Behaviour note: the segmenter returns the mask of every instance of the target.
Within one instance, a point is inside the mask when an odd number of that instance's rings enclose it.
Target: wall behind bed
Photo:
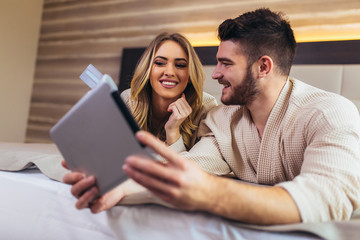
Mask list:
[[[29,1],[23,0],[0,0],[0,141],[15,142],[24,142],[27,124],[34,73],[41,19],[43,0],[33,0]]]
[[[209,44],[216,45],[216,28],[225,18],[235,17],[244,12],[265,6],[277,11],[282,11],[286,13],[294,29],[297,40],[304,41],[321,40],[360,39],[360,0],[310,0],[298,1],[278,0],[256,1],[224,0],[220,2],[216,0],[184,0],[180,1],[162,0],[151,1],[144,0],[44,0],[44,5],[32,96],[26,136],[26,142],[50,142],[48,131],[73,105],[84,94],[88,91],[87,86],[79,79],[79,75],[88,64],[93,63],[100,71],[110,74],[116,81],[119,77],[123,48],[146,46],[153,37],[162,31],[181,32],[197,45]]]

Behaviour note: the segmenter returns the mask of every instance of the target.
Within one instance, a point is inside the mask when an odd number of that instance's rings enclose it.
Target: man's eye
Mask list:
[[[165,63],[160,61],[155,61],[154,64],[160,66],[161,66],[165,65]]]

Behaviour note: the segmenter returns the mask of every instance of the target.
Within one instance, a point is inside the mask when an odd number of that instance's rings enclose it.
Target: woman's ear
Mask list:
[[[259,77],[262,78],[266,77],[273,69],[273,61],[271,57],[264,55],[266,56],[262,56],[258,61],[259,71]]]

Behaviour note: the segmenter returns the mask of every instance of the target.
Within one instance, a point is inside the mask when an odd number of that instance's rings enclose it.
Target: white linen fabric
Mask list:
[[[94,239],[104,240],[125,239],[156,239],[160,240],[175,239],[232,239],[227,236],[240,236],[235,239],[258,239],[262,236],[268,239],[287,239],[292,236],[296,239],[316,239],[310,234],[283,234],[271,233],[228,226],[228,222],[218,217],[200,213],[189,214],[159,206],[149,205],[126,207],[115,207],[111,211],[93,214],[87,209],[78,211],[74,206],[75,198],[70,195],[70,186],[47,178],[36,169],[29,169],[19,172],[8,172],[0,171],[0,186],[2,197],[0,208],[0,230],[2,239],[14,239],[45,240],[49,239],[60,240],[69,239],[73,240]]]
[[[0,217],[0,227],[1,239],[22,240],[20,239],[37,240],[63,240],[67,239],[76,240],[91,239],[112,240],[117,239],[109,225],[106,213],[93,214],[87,209],[79,211],[74,205],[75,199],[70,193],[70,185],[49,179],[37,169],[29,169],[19,172],[10,172],[0,171],[0,188],[1,194]]]
[[[334,220],[347,220],[351,218],[353,213],[360,209],[360,150],[358,145],[360,137],[360,121],[358,111],[352,102],[339,95],[321,90],[294,79],[288,79],[268,119],[262,139],[260,137],[248,111],[246,107],[220,105],[208,113],[206,118],[199,127],[199,135],[202,139],[188,152],[181,153],[186,157],[198,163],[201,168],[213,174],[222,175],[232,172],[241,180],[248,182],[269,185],[277,185],[286,189],[295,201],[300,212],[303,222],[314,222]]]
[[[265,239],[274,240],[289,239],[293,240],[316,239],[357,240],[360,232],[360,219],[348,221],[304,224],[277,225],[268,227],[244,224],[222,218],[211,214],[200,212],[185,212],[156,205],[148,204],[133,206],[117,206],[106,212],[92,214],[88,209],[78,210],[74,207],[75,199],[70,193],[70,186],[63,183],[51,180],[36,169],[28,169],[18,172],[12,172],[0,171],[0,188],[2,195],[0,209],[0,231],[2,239],[16,239],[43,240],[51,239],[58,240],[69,239],[73,240],[94,239],[108,240],[119,239],[123,240],[150,239],[164,240],[173,239],[238,239]]]
[[[245,224],[239,224],[222,218],[217,216],[202,212],[185,212],[154,205],[140,205],[142,206],[115,207],[108,211],[109,223],[111,227],[119,239],[123,239],[140,240],[147,239],[166,240],[170,239],[205,240],[232,239],[241,240],[249,239],[256,240],[262,240],[264,239],[271,240],[292,239],[290,240],[321,239],[310,232],[298,230],[294,228],[281,229],[277,232],[272,230],[256,229],[259,226],[253,226]]]

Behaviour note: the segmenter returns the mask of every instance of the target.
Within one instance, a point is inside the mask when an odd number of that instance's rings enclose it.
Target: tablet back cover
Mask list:
[[[127,175],[122,170],[125,158],[130,155],[135,154],[143,154],[151,157],[150,151],[139,143],[134,136],[134,130],[129,124],[126,118],[122,113],[112,95],[112,91],[109,85],[105,82],[101,82],[80,99],[73,107],[50,131],[50,135],[60,151],[71,170],[81,171],[89,175],[93,175],[97,178],[97,182],[100,196],[127,179]]]

